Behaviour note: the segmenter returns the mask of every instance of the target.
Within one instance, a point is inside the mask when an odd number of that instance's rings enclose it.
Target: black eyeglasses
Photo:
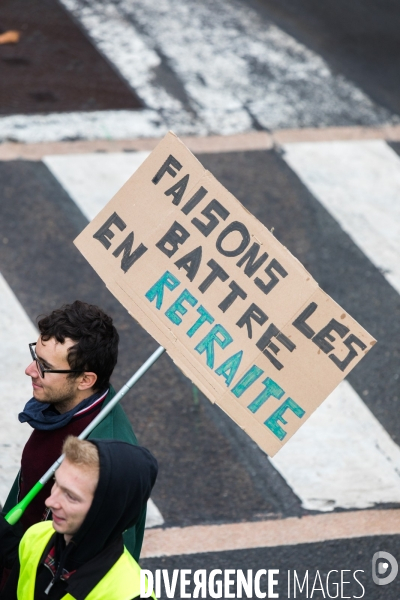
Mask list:
[[[62,370],[50,369],[46,369],[43,365],[39,360],[33,347],[36,345],[36,341],[35,343],[30,343],[29,346],[30,351],[32,359],[36,362],[37,368],[40,376],[43,378],[45,377],[45,373],[79,373],[82,371],[74,370]]]

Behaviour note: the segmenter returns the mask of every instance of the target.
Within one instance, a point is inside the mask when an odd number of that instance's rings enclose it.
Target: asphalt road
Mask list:
[[[133,90],[129,88],[114,67],[98,52],[62,5],[55,0],[45,0],[39,3],[35,0],[5,0],[0,8],[1,22],[1,32],[9,30],[17,30],[21,32],[20,43],[0,46],[0,115],[9,115],[21,113],[30,114],[61,111],[119,109],[133,109],[140,108],[141,104]]]
[[[378,547],[398,556],[398,538],[394,536],[380,537],[326,542],[322,544],[307,544],[268,549],[262,548],[254,550],[203,554],[144,560],[141,564],[142,568],[147,569],[155,573],[157,569],[168,569],[169,581],[172,580],[174,569],[186,569],[191,572],[185,575],[190,582],[194,582],[194,572],[202,569],[207,571],[208,577],[212,569],[219,569],[225,573],[228,569],[244,571],[245,577],[251,568],[253,578],[258,570],[280,570],[274,577],[279,583],[272,590],[282,598],[364,598],[370,600],[396,600],[400,592],[400,584],[396,581],[386,586],[376,586],[371,579],[371,558]],[[261,579],[260,592],[268,595],[267,577],[264,573]],[[228,590],[225,586],[224,590],[236,594],[236,573],[230,575],[235,584]],[[167,599],[166,586],[161,584],[162,600]],[[180,586],[181,578],[178,578],[176,598],[185,596],[180,595]],[[193,583],[184,590],[193,594],[194,587]],[[223,575],[217,574],[216,581],[223,580]],[[198,597],[213,598],[208,589],[207,595]],[[252,598],[258,598],[253,588]],[[341,585],[341,579],[350,583]],[[218,597],[228,598],[227,593]],[[295,591],[295,573],[297,578]]]
[[[326,0],[322,2],[315,0],[250,0],[252,5],[266,18],[271,19],[290,34],[323,57],[335,71],[342,74],[358,84],[366,93],[378,103],[398,114],[400,110],[400,80],[399,76],[400,48],[398,41],[398,33],[400,25],[400,12],[398,4],[395,0],[353,0],[349,3],[344,0]]]

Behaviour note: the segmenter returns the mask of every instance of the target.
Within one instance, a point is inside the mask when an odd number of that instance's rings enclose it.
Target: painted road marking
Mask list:
[[[107,111],[52,113],[41,115],[13,115],[0,118],[0,142],[11,140],[18,142],[33,143],[59,141],[73,139],[121,139],[141,137],[159,137],[165,135],[168,130],[167,126],[162,122],[159,115],[153,110],[134,111],[127,110]]]
[[[160,138],[135,138],[137,139],[113,140],[81,140],[58,142],[52,142],[32,144],[25,144],[14,142],[6,142],[0,145],[0,161],[14,160],[23,158],[27,160],[41,160],[44,156],[71,154],[82,154],[98,152],[107,153],[147,151],[151,151],[160,143]],[[210,153],[233,152],[271,149],[274,145],[273,136],[266,131],[254,131],[247,133],[242,133],[229,136],[180,136],[181,141],[194,153]],[[382,131],[377,128],[365,128],[364,135],[371,135],[377,137],[378,132],[382,138]],[[391,127],[389,132],[392,139],[400,139],[400,128]],[[289,141],[299,141],[297,139]]]
[[[395,290],[400,294],[400,157],[382,140],[331,142],[288,144],[284,146],[286,161],[313,194],[338,222],[376,267],[378,267]]]
[[[147,529],[163,525],[164,523],[164,519],[160,511],[152,499],[150,498],[147,503],[147,509],[145,527]]]
[[[238,550],[267,547],[274,547],[363,537],[400,534],[400,510],[373,510],[306,516],[298,518],[218,525],[202,526],[192,526],[179,528],[155,529],[146,533],[141,554],[141,559],[157,557]]]
[[[276,145],[281,145],[290,143],[378,139],[390,141],[400,141],[400,125],[378,127],[335,127],[276,130],[269,133],[265,131],[254,131],[226,136],[180,136],[183,142],[194,154],[236,152],[262,150],[270,150]],[[152,151],[159,142],[159,138],[134,138],[115,140],[106,139],[98,140],[81,140],[35,143],[29,144],[13,142],[5,142],[0,145],[0,160],[4,161],[21,159],[30,160],[41,160],[44,156],[55,155],[92,153],[97,152],[125,152]]]
[[[118,0],[112,4],[93,0],[62,0],[64,5],[82,25],[96,46],[118,70],[147,106],[144,111],[102,111],[8,116],[0,119],[0,141],[13,140],[28,143],[69,139],[118,139],[130,137],[159,137],[170,128],[180,135],[232,134],[262,128],[267,129],[361,125],[399,124],[400,118],[374,103],[361,89],[341,75],[333,73],[323,59],[266,19],[245,3],[225,0],[165,0],[161,3],[144,0]]]
[[[347,508],[364,508],[372,506],[376,503],[400,502],[400,450],[347,381],[340,385],[297,433],[286,447],[271,461],[300,499],[304,508],[312,510],[329,511],[338,507]],[[146,157],[148,153],[142,152],[135,154],[118,153],[52,156],[45,157],[44,162],[89,220],[93,219]]]
[[[383,503],[400,503],[400,449],[347,381],[345,379],[313,414],[304,425],[271,461],[300,499],[304,508],[309,510],[330,511],[336,508],[366,508]]]
[[[32,430],[28,424],[21,424],[18,420],[18,415],[23,409],[26,403],[32,396],[31,379],[25,375],[24,370],[31,361],[28,344],[37,340],[38,332],[26,314],[23,308],[2,275],[0,273],[0,331],[2,332],[0,348],[0,397],[1,425],[0,447],[1,451],[0,472],[0,503],[4,504],[20,466],[20,462],[23,448]]]
[[[192,116],[184,107],[179,99],[174,95],[169,93],[165,87],[156,83],[156,73],[161,64],[161,57],[154,47],[157,43],[155,39],[151,40],[148,35],[140,33],[117,3],[80,2],[80,0],[62,0],[63,4],[84,27],[94,43],[98,48],[119,71],[124,78],[146,105],[158,115],[158,121],[169,127],[178,128],[183,132],[195,132],[195,124]]]
[[[122,152],[107,154],[99,153],[50,156],[44,157],[43,161],[77,205],[89,221],[93,219],[122,186],[131,176],[147,157],[151,153],[147,152],[126,153]]]
[[[227,134],[252,129],[255,122],[267,129],[348,124],[354,123],[371,125],[399,119],[385,110],[376,106],[361,90],[341,76],[333,74],[323,59],[264,18],[247,4],[229,0],[164,0],[161,4],[149,0],[117,0],[112,6],[92,0],[62,0],[64,4],[83,25],[98,47],[114,64],[149,107],[161,111],[169,127],[176,127],[174,108],[180,106],[177,126],[187,126],[181,119],[193,113],[194,124],[204,130]],[[157,76],[157,69],[162,69],[165,62],[182,86],[181,92],[171,91],[165,99],[166,89]]]

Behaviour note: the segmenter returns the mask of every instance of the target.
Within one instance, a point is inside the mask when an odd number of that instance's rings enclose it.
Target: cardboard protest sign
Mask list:
[[[211,400],[215,402],[271,456],[279,450],[373,345],[376,341],[322,290],[298,260],[209,173],[174,134],[169,133],[116,195],[76,239],[75,244],[117,298],[137,321],[164,347],[177,365]]]

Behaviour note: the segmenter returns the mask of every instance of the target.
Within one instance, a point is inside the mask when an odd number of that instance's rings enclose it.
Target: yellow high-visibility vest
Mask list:
[[[54,531],[51,521],[46,521],[34,525],[29,528],[23,537],[19,546],[20,573],[18,582],[17,595],[18,600],[34,600],[37,568],[44,551]],[[130,600],[140,595],[140,567],[124,547],[124,552],[108,572],[86,597],[86,600]],[[72,595],[66,594],[61,600],[75,600]],[[152,598],[156,600],[153,593]]]

